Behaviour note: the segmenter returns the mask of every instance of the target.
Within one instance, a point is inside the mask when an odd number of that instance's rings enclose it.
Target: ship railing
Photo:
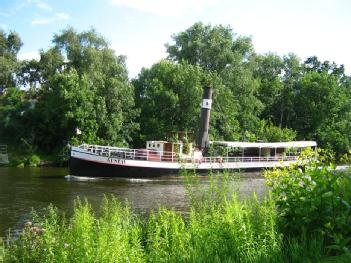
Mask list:
[[[169,161],[174,162],[180,160],[179,155],[173,152],[161,151],[150,149],[133,149],[117,147],[94,145],[83,144],[78,147],[92,153],[98,155],[117,158],[124,159],[138,160],[161,161]]]
[[[131,149],[127,148],[106,146],[84,144],[79,147],[85,150],[94,154],[114,158],[134,160],[162,161],[169,162],[186,162],[209,163],[221,163],[244,162],[267,162],[290,161],[296,161],[299,156],[288,156],[290,155],[282,156],[256,156],[248,157],[244,156],[236,157],[219,157],[221,156],[213,157],[190,158],[188,157],[184,158],[173,152],[161,151],[150,149]]]
[[[252,157],[205,157],[201,159],[201,162],[208,163],[219,163],[238,162],[265,162],[292,161],[296,161],[298,158],[298,156],[271,156],[263,157],[254,156]]]

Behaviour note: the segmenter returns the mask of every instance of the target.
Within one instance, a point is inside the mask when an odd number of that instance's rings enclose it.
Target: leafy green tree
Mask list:
[[[299,85],[300,89],[296,91],[295,100],[295,118],[293,124],[295,129],[299,131],[300,137],[308,139],[318,139],[322,146],[328,146],[336,150],[340,153],[346,151],[350,148],[350,135],[348,123],[350,119],[351,106],[350,101],[350,91],[343,85],[338,82],[338,78],[334,74],[330,74],[326,72],[317,72],[313,71],[305,74]]]
[[[303,75],[303,71],[302,66],[300,60],[296,55],[291,53],[283,57],[284,65],[283,71],[284,73],[282,77],[283,85],[283,89],[281,90],[281,94],[273,107],[275,113],[274,123],[282,127],[293,127],[292,121],[293,121],[295,114],[295,110],[294,103],[296,96],[297,90],[299,90],[299,84]]]
[[[17,59],[17,54],[22,46],[22,42],[20,38],[16,32],[11,32],[7,35],[4,31],[0,30],[0,93],[6,88],[15,86],[15,82],[14,75],[19,67],[19,63]]]
[[[270,122],[265,120],[260,120],[259,125],[259,127],[256,132],[256,140],[260,140],[266,142],[278,142],[293,141],[296,137],[296,131],[293,130],[288,128],[282,128],[275,126]]]
[[[322,62],[318,60],[317,56],[313,56],[308,58],[307,58],[305,62],[304,63],[304,67],[305,71],[310,72],[327,73],[332,75],[338,78],[338,79],[342,79],[346,77],[344,70],[344,65],[338,65],[334,62],[326,61]]]
[[[88,79],[86,77],[80,78],[75,70],[73,69],[64,72],[56,72],[42,88],[39,94],[39,99],[31,113],[32,115],[32,124],[34,127],[34,144],[39,146],[39,148],[45,152],[49,152],[53,150],[60,150],[69,140],[73,143],[80,143],[84,142],[91,143],[98,141],[97,133],[98,125],[96,121],[96,110],[94,106],[94,91],[90,88]],[[82,134],[77,136],[76,132],[77,127],[82,130]]]
[[[136,93],[136,102],[141,108],[140,120],[141,128],[141,135],[142,139],[157,139],[166,138],[169,132],[174,131],[181,131],[185,130],[192,131],[196,130],[200,111],[199,106],[200,100],[202,93],[201,89],[202,71],[199,67],[193,66],[186,64],[176,64],[166,60],[155,64],[149,69],[143,69],[138,78],[133,81]]]
[[[328,120],[321,124],[317,131],[319,141],[320,141],[325,148],[333,149],[339,156],[351,149],[351,112],[348,112],[341,117],[343,118],[339,118]]]
[[[282,76],[284,65],[283,59],[277,55],[271,54],[267,54],[265,55],[257,55],[254,59],[256,66],[254,69],[254,76],[259,82],[258,94],[257,96],[264,106],[263,110],[260,117],[264,119],[267,119],[276,121],[278,113],[275,108],[281,98],[284,86],[281,76]]]
[[[316,136],[316,131],[322,122],[327,119],[332,117],[334,111],[338,104],[338,87],[335,78],[325,73],[312,72],[307,74],[301,79],[299,90],[296,91],[295,100],[295,112],[296,114],[294,127],[308,138],[312,138]]]
[[[190,64],[199,66],[209,74],[213,74],[217,76],[219,85],[224,85],[224,89],[218,88],[225,93],[225,95],[216,97],[215,105],[222,108],[222,112],[228,114],[229,121],[220,121],[221,118],[226,118],[222,114],[214,123],[220,124],[214,129],[212,134],[219,138],[238,139],[244,136],[240,132],[240,128],[243,134],[246,130],[252,131],[256,129],[263,106],[257,97],[258,87],[257,81],[253,78],[251,66],[248,62],[253,54],[253,47],[250,38],[236,35],[230,27],[205,25],[201,23],[196,23],[186,30],[173,36],[174,44],[167,44],[166,47],[169,54],[169,58],[178,62],[185,61]],[[216,116],[216,111],[214,111],[212,116]],[[223,125],[223,123],[230,123],[230,125]],[[218,95],[221,92],[217,91]]]
[[[106,143],[125,145],[132,140],[132,134],[137,130],[138,126],[134,121],[138,113],[134,105],[134,91],[133,87],[129,81],[124,57],[115,55],[113,50],[108,47],[107,41],[93,30],[80,33],[75,32],[71,27],[58,35],[55,35],[53,42],[55,46],[54,48],[59,50],[65,59],[64,65],[67,69],[74,68],[80,77],[85,76],[89,80],[91,88],[95,94],[95,106],[99,114],[96,116],[98,124],[97,136]]]
[[[206,25],[200,22],[198,22],[186,30],[177,34],[173,35],[174,44],[166,44],[167,51],[170,59],[180,62],[184,60],[193,65],[197,65],[207,70],[220,72],[229,65],[237,64],[250,56],[253,50],[251,39],[248,37],[237,36],[229,26],[226,27],[221,25],[216,26]]]
[[[243,66],[228,66],[220,75],[225,86],[231,93],[236,103],[228,105],[232,110],[237,112],[237,117],[241,131],[241,139],[246,140],[245,136],[246,132],[253,132],[257,129],[259,118],[264,106],[258,98],[258,94],[259,82],[253,78],[252,72],[249,67]]]
[[[53,42],[54,46],[46,51],[41,50],[39,62],[27,61],[22,70],[23,82],[36,86],[36,101],[35,108],[32,112],[32,124],[35,137],[34,142],[39,145],[41,150],[47,153],[54,149],[60,149],[68,142],[76,144],[82,142],[121,145],[126,145],[132,141],[133,134],[138,128],[138,124],[134,121],[138,113],[134,103],[134,89],[128,79],[124,57],[115,55],[113,50],[108,47],[107,41],[93,30],[80,33],[71,28],[69,28],[54,36]],[[80,136],[75,133],[77,128],[83,132]]]
[[[155,64],[149,69],[143,69],[139,76],[133,82],[136,88],[136,102],[141,108],[140,120],[141,128],[141,141],[148,139],[158,139],[165,138],[172,131],[191,131],[196,133],[198,129],[200,113],[200,105],[204,86],[209,85],[214,87],[214,102],[211,114],[211,125],[210,132],[212,137],[218,138],[218,135],[227,139],[233,137],[238,130],[238,123],[236,119],[237,111],[230,107],[236,103],[230,91],[221,84],[218,76],[204,72],[199,66],[194,66],[184,62],[179,64],[166,60]]]
[[[26,110],[29,106],[25,99],[25,93],[19,89],[15,87],[8,87],[0,97],[0,137],[2,142],[13,142],[17,141],[24,136],[26,130],[23,124],[23,116]]]

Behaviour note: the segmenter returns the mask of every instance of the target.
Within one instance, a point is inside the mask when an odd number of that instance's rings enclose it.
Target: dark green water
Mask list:
[[[7,236],[10,228],[11,234],[17,234],[23,226],[26,221],[30,220],[32,208],[40,213],[51,203],[59,209],[59,211],[64,212],[68,215],[72,212],[75,198],[79,197],[85,198],[92,204],[93,208],[98,210],[99,206],[104,195],[113,195],[117,197],[121,200],[128,200],[131,204],[132,208],[138,213],[142,213],[147,212],[151,209],[161,206],[171,207],[179,211],[186,211],[187,203],[185,195],[184,178],[179,177],[167,178],[141,179],[125,179],[121,178],[105,179],[87,179],[79,180],[65,177],[68,173],[67,169],[61,168],[10,168],[0,167],[0,236]],[[239,187],[241,195],[249,195],[254,191],[261,195],[265,190],[263,178],[258,174],[245,174],[241,179]],[[201,181],[201,184],[206,185],[210,182],[205,176]]]

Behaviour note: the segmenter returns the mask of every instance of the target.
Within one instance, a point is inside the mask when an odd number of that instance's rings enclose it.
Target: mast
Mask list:
[[[196,141],[198,149],[202,150],[208,147],[209,143],[208,131],[209,131],[210,112],[212,103],[212,89],[209,87],[205,87],[204,90],[201,106],[201,115],[199,131],[197,141]]]

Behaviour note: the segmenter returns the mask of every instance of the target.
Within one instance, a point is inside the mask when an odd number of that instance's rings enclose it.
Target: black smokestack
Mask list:
[[[200,150],[208,147],[209,143],[208,132],[209,130],[210,112],[211,107],[212,103],[212,89],[209,87],[205,87],[204,90],[203,97],[201,105],[201,116],[199,132],[197,140],[197,145]]]

